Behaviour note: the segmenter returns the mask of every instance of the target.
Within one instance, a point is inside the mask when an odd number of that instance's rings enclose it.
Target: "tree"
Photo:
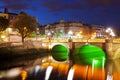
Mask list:
[[[21,34],[22,38],[22,42],[24,42],[24,38],[26,37],[32,32],[36,30],[36,28],[38,25],[37,21],[35,17],[30,16],[27,14],[23,12],[21,12],[18,16],[18,18],[13,24],[14,27],[18,29],[20,34]]]
[[[9,24],[9,20],[3,17],[0,17],[0,31],[4,31],[8,26]]]

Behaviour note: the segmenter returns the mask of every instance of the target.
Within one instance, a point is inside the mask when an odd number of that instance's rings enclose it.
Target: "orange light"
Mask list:
[[[27,73],[24,69],[21,74],[22,78],[22,80],[25,80],[27,77]]]

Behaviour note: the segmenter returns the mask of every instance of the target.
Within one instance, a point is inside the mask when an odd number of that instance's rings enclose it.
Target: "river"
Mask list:
[[[34,60],[28,61],[30,62],[24,62],[29,65],[25,66],[15,67],[5,70],[1,70],[0,73],[0,80],[120,80],[120,60],[106,60],[106,64],[105,67],[97,68],[94,67],[89,65],[84,65],[74,64],[70,62],[72,61],[67,60],[63,62],[60,62],[53,60],[51,56],[45,56],[47,57],[39,58],[38,58]]]

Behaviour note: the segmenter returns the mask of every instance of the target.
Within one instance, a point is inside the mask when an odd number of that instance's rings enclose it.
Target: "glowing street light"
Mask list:
[[[106,33],[108,33],[112,32],[112,29],[111,28],[107,28],[106,31]]]
[[[68,33],[69,37],[71,38],[71,37],[73,34],[74,33],[70,30]]]
[[[74,34],[73,33],[71,30],[67,33],[70,35]]]
[[[106,31],[107,34],[108,32],[108,36],[114,37],[115,35],[115,34],[111,28],[107,28]]]
[[[48,35],[49,36],[52,34],[49,32]]]
[[[114,34],[116,33],[112,32],[109,34],[113,37],[116,35]]]

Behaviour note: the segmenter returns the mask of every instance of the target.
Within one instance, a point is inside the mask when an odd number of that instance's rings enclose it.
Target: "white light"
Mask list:
[[[112,73],[111,75],[108,71],[107,78],[106,80],[113,80],[113,78]]]
[[[73,80],[74,73],[74,69],[72,67],[69,71],[68,75],[67,80]]]
[[[114,32],[111,32],[110,34],[111,36],[115,36]]]
[[[6,77],[13,77],[18,76],[21,72],[21,68],[14,68],[16,69],[12,69],[8,71],[7,72]]]
[[[47,71],[46,69],[45,80],[49,80],[49,77],[52,71],[53,67],[52,66],[48,66]]]
[[[102,69],[104,72],[105,61],[105,57],[103,57],[102,62]]]
[[[46,44],[44,43],[41,44],[43,45],[41,46],[46,47]]]
[[[54,31],[51,32],[54,33]]]
[[[48,35],[49,36],[52,34],[49,32]]]
[[[106,31],[107,33],[112,32],[112,29],[111,28],[107,28]]]
[[[35,68],[35,73],[36,73],[40,70],[40,66],[38,64]]]
[[[74,34],[73,33],[71,30],[67,33],[70,35]]]
[[[44,60],[43,58],[42,63],[46,62],[45,58]]]
[[[92,76],[94,72],[95,64],[99,61],[94,59],[93,59],[92,64]]]

